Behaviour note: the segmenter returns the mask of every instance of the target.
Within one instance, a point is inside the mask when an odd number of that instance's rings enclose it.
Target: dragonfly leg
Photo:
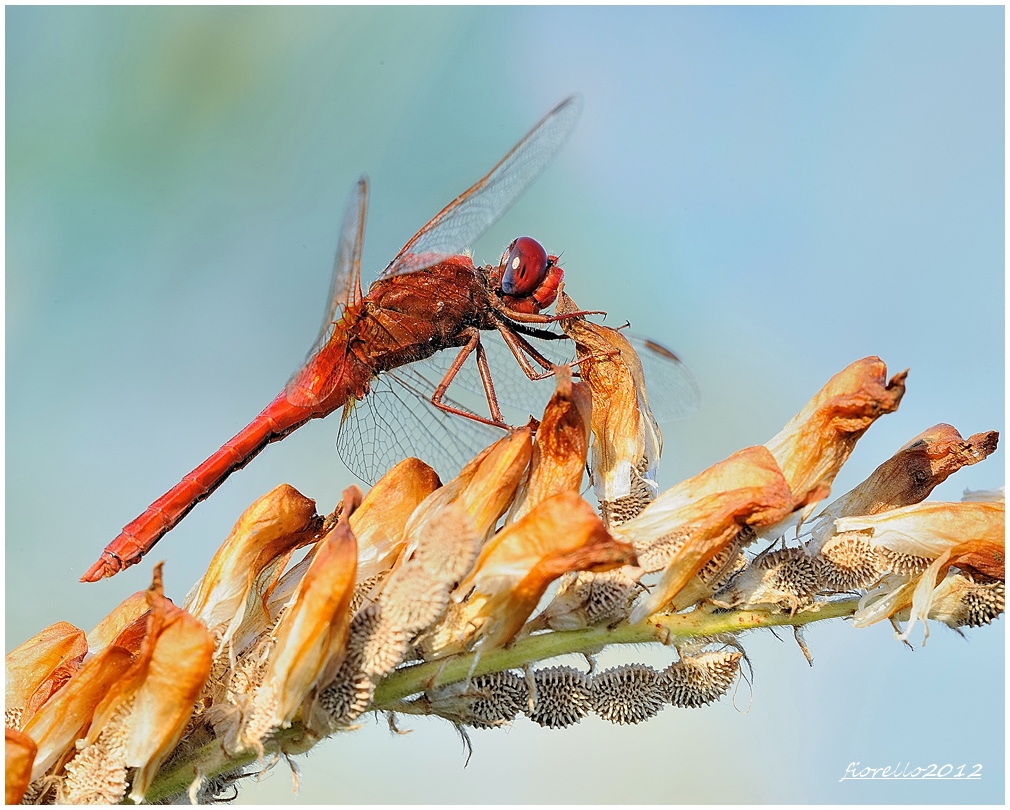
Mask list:
[[[532,346],[527,340],[503,323],[497,321],[496,325],[500,333],[522,369],[529,379],[536,381],[544,379],[553,375],[553,364]],[[531,364],[527,355],[537,362],[546,371],[539,373]]]
[[[503,419],[495,392],[484,348],[481,343],[479,330],[471,328],[463,332],[470,335],[468,341],[463,347],[431,396],[431,403],[442,411],[508,430],[513,430]],[[449,386],[461,368],[467,357],[476,350],[477,354],[477,362],[492,418],[490,420],[462,409],[446,404],[443,399]]]

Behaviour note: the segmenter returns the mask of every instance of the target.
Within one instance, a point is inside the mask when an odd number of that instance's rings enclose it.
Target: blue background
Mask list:
[[[1002,8],[863,8],[152,9],[12,8],[6,9],[6,650],[61,618],[88,629],[125,595],[148,585],[151,562],[165,558],[167,590],[181,600],[246,504],[286,480],[330,509],[352,478],[333,451],[338,417],[308,425],[267,451],[193,512],[141,566],[96,587],[76,580],[120,528],[243,425],[281,389],[317,333],[345,194],[362,170],[373,181],[363,274],[370,279],[429,217],[481,175],[552,105],[573,90],[586,97],[582,122],[561,157],[475,249],[478,260],[493,261],[513,236],[527,232],[564,257],[568,289],[582,306],[603,308],[684,355],[704,391],[701,411],[666,428],[665,487],[746,446],[766,442],[837,370],[870,353],[910,373],[905,401],[864,436],[833,489],[842,494],[918,432],[942,420],[967,434],[1004,427],[1004,12]],[[909,651],[884,623],[859,632],[840,622],[809,629],[812,670],[788,635],[746,638],[756,678],[714,708],[666,711],[643,727],[615,727],[592,717],[565,731],[542,730],[521,717],[509,732],[472,732],[475,752],[468,766],[455,730],[441,721],[404,718],[413,734],[392,737],[381,718],[302,757],[302,802],[1002,802],[1004,789],[1004,620],[961,637],[935,624],[926,648]],[[849,763],[984,765],[978,782],[838,782]],[[940,500],[1003,484],[1003,449],[984,464],[963,470],[934,493]],[[241,794],[244,801],[291,801],[290,780],[281,766]],[[606,653],[602,666],[635,660],[665,667],[671,652],[637,648]]]

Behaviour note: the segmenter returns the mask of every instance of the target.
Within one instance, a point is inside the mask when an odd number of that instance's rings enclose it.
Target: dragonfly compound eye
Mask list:
[[[548,256],[544,248],[535,240],[529,237],[520,237],[513,242],[502,261],[503,274],[501,284],[502,291],[507,295],[522,297],[532,294],[544,280],[548,271]]]

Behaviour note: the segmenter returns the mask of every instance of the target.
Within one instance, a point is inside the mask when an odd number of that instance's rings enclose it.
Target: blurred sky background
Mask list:
[[[475,247],[478,260],[495,262],[510,238],[527,232],[564,257],[567,288],[576,300],[675,348],[693,368],[705,398],[699,413],[665,427],[664,488],[742,448],[770,439],[836,371],[874,353],[894,372],[911,368],[901,409],[871,427],[835,483],[834,495],[850,489],[914,435],[941,421],[970,433],[1004,427],[1004,10],[1000,8],[6,8],[6,649],[61,619],[89,629],[125,595],[148,586],[152,562],[164,559],[167,592],[179,602],[246,505],[281,482],[289,482],[329,511],[352,480],[333,449],[340,416],[312,423],[266,451],[193,512],[140,566],[96,586],[76,580],[124,525],[253,417],[282,387],[317,334],[345,195],[363,170],[373,183],[362,275],[369,281],[427,219],[489,169],[534,122],[570,91],[584,94],[584,114],[572,140],[542,178]],[[300,802],[1002,803],[1004,794],[1004,619],[962,637],[934,623],[927,646],[905,649],[886,623],[859,631],[839,622],[810,627],[811,669],[788,634],[745,638],[756,678],[712,708],[666,711],[641,727],[616,727],[591,716],[567,731],[545,731],[521,716],[510,731],[474,732],[470,763],[451,725],[406,717],[407,736],[392,736],[382,717],[303,756]],[[847,765],[983,764],[980,782],[838,782]],[[990,461],[961,471],[934,492],[938,500],[1004,484],[1003,448]],[[293,802],[284,765],[241,790],[244,802]],[[601,666],[637,660],[663,668],[674,654],[658,648],[605,654]]]

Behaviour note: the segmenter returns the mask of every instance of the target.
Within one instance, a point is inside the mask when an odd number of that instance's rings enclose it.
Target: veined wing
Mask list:
[[[623,332],[636,351],[642,364],[649,404],[655,418],[661,422],[681,418],[697,410],[701,401],[700,390],[692,372],[675,353],[655,341],[634,334]]]
[[[551,111],[520,140],[487,175],[455,199],[421,229],[404,247],[379,277],[387,277],[420,270],[429,267],[450,256],[460,254],[487,230],[519,197],[545,169],[564,145],[574,128],[581,111],[581,96],[573,95],[565,99]]]
[[[339,376],[334,375],[318,379],[304,373],[309,363],[329,341],[346,307],[360,302],[362,297],[360,285],[360,266],[367,209],[368,193],[368,179],[363,174],[353,186],[346,202],[325,314],[317,337],[306,357],[305,361],[288,382],[286,390],[287,397],[293,404],[309,406],[316,405],[330,394]],[[317,390],[320,384],[329,390]]]
[[[430,399],[440,378],[427,375],[417,363],[378,375],[372,382],[371,389],[365,399],[345,405],[337,440],[338,453],[349,469],[364,482],[372,484],[397,462],[412,456],[418,457],[434,468],[443,481],[449,481],[470,460],[486,447],[503,436],[505,431],[462,417],[448,414],[431,404]],[[446,399],[447,404],[462,408],[458,403]]]

